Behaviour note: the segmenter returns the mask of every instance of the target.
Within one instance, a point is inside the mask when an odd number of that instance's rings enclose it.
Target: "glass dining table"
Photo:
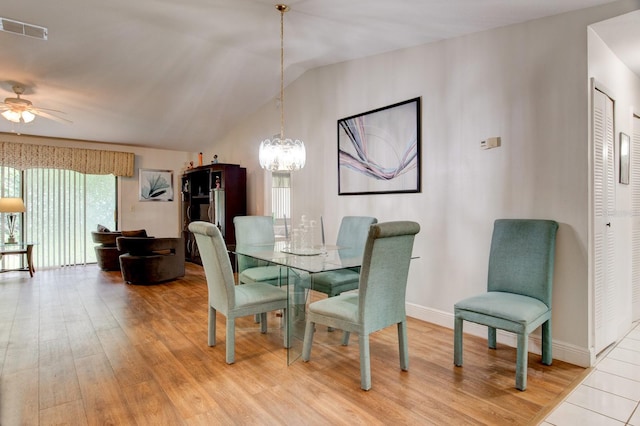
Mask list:
[[[289,345],[287,352],[287,364],[291,364],[301,357],[302,347],[306,322],[305,317],[306,306],[309,301],[310,290],[313,290],[312,275],[317,273],[357,267],[361,266],[362,260],[362,253],[358,250],[351,249],[346,247],[327,246],[298,249],[291,248],[285,241],[279,241],[274,244],[262,245],[238,245],[232,251],[236,258],[236,263],[239,256],[247,256],[267,263],[271,265],[281,266],[279,283],[287,289],[287,317],[282,321],[288,321]]]

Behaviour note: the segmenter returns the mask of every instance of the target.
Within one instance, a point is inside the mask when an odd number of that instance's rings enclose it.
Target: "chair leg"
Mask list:
[[[260,315],[260,319],[261,333],[263,334],[267,333],[267,316],[266,312],[265,312],[258,314]]]
[[[346,331],[343,332],[342,344],[343,346],[347,346],[349,343],[350,336],[350,332]]]
[[[359,337],[360,366],[361,374],[361,389],[365,390],[369,390],[371,387],[370,358],[369,343],[369,335],[362,333]]]
[[[314,332],[315,330],[315,323],[308,320],[306,324],[304,339],[303,343],[302,360],[306,362],[309,361]]]
[[[232,364],[235,360],[235,319],[233,318],[227,317],[226,324],[226,360],[227,364]]]
[[[542,363],[546,365],[552,365],[552,337],[551,318],[542,324]]]
[[[283,339],[284,347],[286,348],[290,348],[289,329],[289,319],[287,315],[287,308],[283,309],[283,317],[282,317],[284,321],[283,324]]]
[[[496,349],[497,345],[497,335],[496,328],[492,327],[488,327],[488,347],[492,349]]]
[[[332,291],[330,291],[328,295],[328,297],[334,297],[339,295],[341,293],[335,293]],[[329,332],[333,332],[335,329],[332,327],[327,327],[327,331]],[[347,343],[344,343],[344,334],[343,337],[343,345],[347,345],[348,344],[348,340]]]
[[[463,319],[455,316],[454,323],[454,365],[458,366],[462,366],[463,362]]]
[[[516,387],[518,390],[525,391],[527,384],[527,372],[528,350],[528,335],[524,333],[517,335],[517,352],[516,375]]]
[[[399,349],[400,361],[400,366],[402,371],[408,371],[409,361],[408,351],[408,347],[407,330],[406,321],[403,321],[397,324],[398,332]]]
[[[213,307],[209,306],[208,317],[208,346],[216,346],[216,311]]]

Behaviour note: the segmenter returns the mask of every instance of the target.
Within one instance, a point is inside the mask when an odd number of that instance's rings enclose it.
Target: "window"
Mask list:
[[[291,180],[291,174],[286,172],[274,172],[272,175],[272,212],[274,219],[274,230],[277,237],[284,237],[284,218],[286,217],[290,224],[291,219],[290,206]]]
[[[73,171],[56,169],[28,169],[22,172],[8,167],[2,167],[2,196],[15,196],[23,198],[27,211],[18,219],[16,236],[18,240],[35,242],[34,264],[36,268],[82,264],[96,262],[91,233],[100,224],[112,229],[116,229],[115,211],[116,205],[116,178],[112,175],[88,175]],[[2,260],[4,269],[13,269],[21,266],[19,256],[7,256]],[[4,225],[1,237],[6,241],[7,230]]]

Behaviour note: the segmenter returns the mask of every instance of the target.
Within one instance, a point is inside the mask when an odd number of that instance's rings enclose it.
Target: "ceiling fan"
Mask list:
[[[9,121],[17,123],[29,123],[34,120],[36,116],[51,119],[63,123],[71,123],[71,121],[51,113],[58,113],[65,114],[61,111],[33,106],[32,102],[21,97],[25,90],[24,87],[18,84],[14,84],[12,88],[17,97],[11,97],[5,98],[4,102],[0,104],[1,115]]]

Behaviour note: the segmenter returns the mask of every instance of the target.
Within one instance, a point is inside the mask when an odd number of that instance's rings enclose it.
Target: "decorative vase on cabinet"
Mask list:
[[[233,223],[233,217],[246,215],[246,169],[235,164],[216,163],[186,170],[182,176],[182,201],[182,230],[184,238],[186,259],[195,263],[202,264],[194,237],[188,230],[189,223],[193,221],[205,221],[213,223],[218,226],[228,247],[235,246],[235,231]]]

